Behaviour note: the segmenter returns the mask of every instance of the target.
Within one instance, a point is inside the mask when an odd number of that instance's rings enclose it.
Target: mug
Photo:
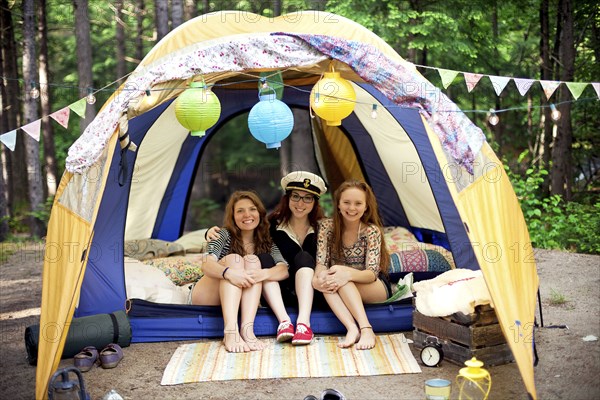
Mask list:
[[[450,396],[451,388],[451,381],[444,379],[430,379],[425,382],[425,392],[427,400],[449,400]]]

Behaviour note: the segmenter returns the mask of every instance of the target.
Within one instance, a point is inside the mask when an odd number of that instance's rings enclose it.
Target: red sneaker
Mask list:
[[[277,336],[276,340],[279,342],[284,342],[288,341],[294,337],[294,328],[293,324],[289,321],[283,321],[283,322],[279,324],[277,331]]]
[[[311,328],[306,325],[302,323],[298,323],[295,334],[293,335],[292,342],[293,345],[303,345],[310,344],[314,338],[314,334]]]

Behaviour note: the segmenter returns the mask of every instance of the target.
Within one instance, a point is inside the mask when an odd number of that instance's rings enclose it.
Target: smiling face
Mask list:
[[[235,203],[233,208],[234,220],[237,227],[242,231],[251,231],[256,229],[259,224],[260,220],[260,214],[258,208],[251,200],[246,198],[242,198]]]
[[[358,188],[354,187],[350,187],[342,192],[339,199],[338,208],[342,217],[348,222],[359,222],[367,209],[366,198],[366,193]]]
[[[289,208],[292,213],[293,217],[299,219],[308,218],[308,216],[313,209],[315,204],[314,197],[313,195],[306,192],[301,191],[297,190],[293,190],[289,195],[289,200],[288,204]],[[313,199],[309,203],[304,201],[309,199]]]

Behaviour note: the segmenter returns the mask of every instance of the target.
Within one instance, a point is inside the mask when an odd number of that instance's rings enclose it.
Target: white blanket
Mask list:
[[[475,271],[467,269],[454,269],[443,273],[432,279],[423,281],[415,282],[412,287],[416,292],[416,299],[415,304],[417,311],[426,316],[435,317],[448,316],[456,312],[461,312],[465,314],[469,314],[474,312],[476,306],[486,304],[492,304],[491,298],[484,279],[481,270]]]

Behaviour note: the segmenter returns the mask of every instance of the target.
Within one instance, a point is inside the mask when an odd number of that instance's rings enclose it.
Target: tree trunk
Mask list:
[[[561,104],[558,108],[562,115],[559,121],[557,133],[553,146],[552,159],[552,182],[551,193],[562,195],[567,201],[571,201],[572,175],[572,156],[571,151],[573,136],[570,113],[571,113],[571,105],[568,101],[570,97],[569,91],[563,87],[559,92]],[[574,26],[572,3],[571,0],[563,0],[560,12],[562,19],[562,35],[560,49],[560,59],[562,67],[561,77],[561,81],[566,82],[574,81],[575,69],[574,61],[575,59]]]
[[[24,140],[17,140],[13,153],[2,145],[3,160],[5,171],[5,180],[8,208],[10,213],[14,210],[16,205],[26,203],[28,199],[27,186],[27,167]],[[12,15],[7,0],[0,0],[0,5],[2,48],[3,76],[18,78],[21,76],[17,64],[19,58],[15,41]],[[18,128],[18,117],[21,106],[21,92],[17,79],[1,80],[7,94],[2,101],[2,122],[7,124],[4,133]]]
[[[43,143],[45,166],[44,166],[46,181],[46,195],[55,196],[58,180],[58,170],[55,151],[53,125],[49,116],[52,112],[49,81],[48,48],[48,39],[47,32],[46,11],[47,5],[46,0],[40,0],[38,7],[38,40],[40,45],[39,56],[39,76],[41,96],[40,97],[42,115],[47,117],[42,119],[41,126],[43,138]]]
[[[540,6],[540,24],[541,28],[540,41],[540,54],[542,63],[541,68],[541,80],[551,80],[553,75],[553,63],[550,56],[550,39],[549,16],[549,0],[542,0]],[[550,108],[542,108],[542,122],[540,132],[539,158],[540,162],[539,167],[548,170],[549,168],[551,153],[550,147],[552,140],[552,131],[553,125],[550,121]],[[549,175],[547,175],[542,186],[543,196],[549,195],[550,181]],[[542,93],[541,104],[545,103],[544,95]]]
[[[88,89],[93,88],[92,65],[92,51],[90,35],[90,27],[88,13],[88,0],[73,0],[75,19],[75,30],[78,65],[78,70],[80,93],[80,97],[85,97],[88,93]],[[85,118],[80,121],[80,131],[83,132],[95,116],[95,110],[94,106],[87,106],[86,111]]]
[[[194,0],[185,0],[184,11],[184,17],[185,21],[189,21],[191,19],[195,18],[198,14],[197,8]]]
[[[123,0],[116,0],[114,4],[115,10],[115,24],[116,30],[115,34],[116,44],[116,78],[117,80],[123,77],[127,74],[127,69],[125,57],[126,57],[125,40],[125,25],[123,19]]]
[[[143,26],[145,13],[146,13],[144,0],[137,0],[136,7],[136,28],[137,32],[135,40],[135,52],[138,63],[141,62],[144,57],[145,53],[143,44],[144,24]]]
[[[7,152],[6,146],[0,144],[0,243],[7,239],[9,232],[8,220],[10,217],[10,212],[8,206],[8,188],[5,181],[5,169]],[[9,132],[7,113],[6,111],[10,109],[10,106],[7,102],[7,96],[4,81],[2,79],[0,86],[0,133]],[[0,11],[2,15],[0,19],[0,41],[2,44],[2,48],[0,48],[0,76],[4,76],[4,43],[5,39],[4,34],[4,12],[9,13],[4,8],[4,0],[0,5]]]
[[[499,43],[498,13],[497,2],[494,0],[491,7],[492,15],[492,33],[494,46],[493,53],[496,60],[500,59],[497,43]],[[492,132],[494,136],[494,139],[497,144],[497,153],[500,159],[502,158],[502,154],[504,130],[503,128],[504,124],[500,123],[496,125],[491,127]],[[501,99],[499,95],[496,95],[495,100],[495,110],[501,109]],[[501,75],[496,63],[494,70],[495,75]]]
[[[171,0],[171,31],[183,23],[183,15],[184,13],[183,0]]]
[[[272,1],[273,7],[273,11],[274,17],[280,16],[282,12],[282,4],[281,0],[274,0]]]
[[[35,216],[43,208],[43,190],[39,158],[39,143],[27,134],[24,134],[26,150],[26,157],[28,169],[28,184],[30,209],[33,215],[29,218],[30,234],[34,237],[42,237],[45,232],[44,222]],[[35,7],[34,0],[24,0],[22,5],[23,7],[23,57],[22,61],[23,75],[25,82],[37,82],[38,78],[36,62],[36,58],[35,39],[36,35],[35,14]],[[27,124],[38,119],[38,110],[37,99],[33,99],[28,93],[24,105],[24,123]]]
[[[155,14],[156,36],[156,42],[159,42],[169,31],[168,0],[155,0]]]

